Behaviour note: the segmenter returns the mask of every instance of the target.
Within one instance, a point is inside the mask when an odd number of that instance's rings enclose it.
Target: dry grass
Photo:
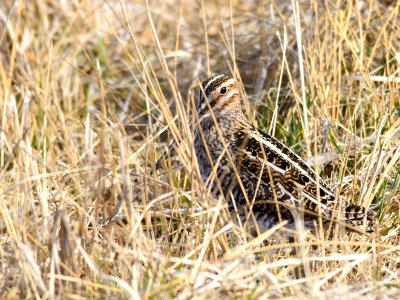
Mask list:
[[[151,1],[147,6],[145,1],[23,1],[3,0],[0,4],[0,196],[0,263],[0,297],[5,298],[141,298],[300,298],[395,298],[400,292],[399,178],[400,2],[371,0],[343,1],[300,1],[298,8],[289,1]],[[223,204],[211,200],[200,180],[193,154],[192,133],[187,124],[194,118],[198,81],[218,72],[233,74],[244,86],[246,114],[252,121],[282,140],[311,161],[335,190],[355,203],[375,206],[379,214],[378,234],[371,236],[344,233],[335,229],[332,236],[325,232],[314,234],[302,232],[290,244],[284,239],[271,239],[277,227],[254,240],[232,223]],[[155,172],[155,162],[171,139],[180,144],[172,162],[164,165],[161,172]]]

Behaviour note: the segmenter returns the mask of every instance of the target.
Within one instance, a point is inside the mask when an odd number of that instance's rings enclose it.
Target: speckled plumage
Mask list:
[[[283,220],[287,220],[290,226],[294,226],[294,219],[293,214],[294,208],[304,212],[305,225],[313,223],[320,213],[326,220],[334,215],[334,211],[338,209],[335,195],[324,181],[296,154],[290,149],[274,138],[251,125],[244,116],[241,109],[239,88],[234,79],[223,75],[218,75],[205,80],[202,84],[198,109],[198,120],[194,140],[194,146],[202,178],[214,196],[222,195],[227,199],[230,210],[234,217],[239,215],[240,222],[246,222],[251,225],[257,223],[259,232],[263,232]],[[361,225],[367,219],[367,226],[371,225],[375,217],[375,213],[365,208],[352,204],[345,208],[343,220],[352,225]]]

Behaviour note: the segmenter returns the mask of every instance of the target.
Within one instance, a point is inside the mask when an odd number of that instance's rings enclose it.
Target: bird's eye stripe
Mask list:
[[[207,80],[202,83],[203,91],[201,91],[200,96],[201,98],[205,96],[206,97],[208,98],[211,93],[219,86],[223,83],[225,82],[229,82],[230,80],[234,80],[230,77],[225,75],[217,75]]]

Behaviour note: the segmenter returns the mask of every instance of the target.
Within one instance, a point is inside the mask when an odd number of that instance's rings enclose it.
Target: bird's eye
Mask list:
[[[220,91],[220,94],[224,95],[225,94],[226,94],[228,90],[227,91],[227,87],[222,87]]]

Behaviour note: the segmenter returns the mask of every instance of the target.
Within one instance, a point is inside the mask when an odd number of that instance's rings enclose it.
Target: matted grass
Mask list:
[[[0,229],[0,297],[5,298],[206,298],[210,299],[229,298],[397,298],[400,292],[399,175],[400,143],[400,2],[371,0],[343,1],[113,1],[23,1],[3,0],[0,4]],[[273,238],[284,224],[254,238],[232,223],[224,203],[211,198],[200,178],[192,146],[192,130],[188,124],[195,118],[199,81],[221,72],[235,77],[242,86],[245,113],[252,122],[280,139],[309,161],[336,192],[351,202],[376,208],[379,220],[374,235],[346,233],[335,225],[330,232],[301,232],[290,243],[284,238]],[[172,139],[178,143],[176,154],[156,172],[155,163]]]

